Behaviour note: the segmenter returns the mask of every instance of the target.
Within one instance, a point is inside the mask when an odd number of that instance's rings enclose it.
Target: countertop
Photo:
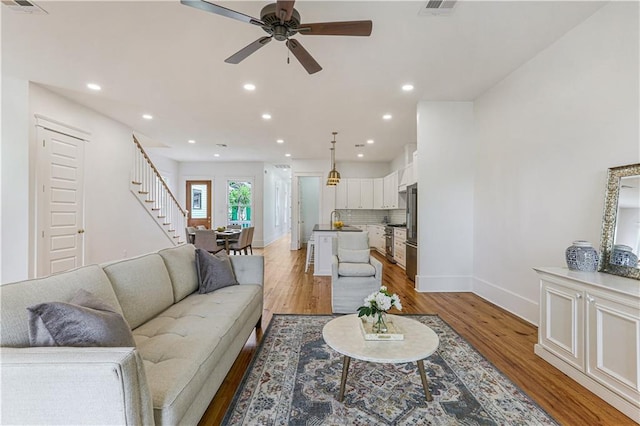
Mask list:
[[[363,231],[359,228],[355,227],[346,225],[339,229],[332,226],[333,225],[327,224],[316,224],[313,229],[314,232],[320,231],[321,232],[361,232]]]

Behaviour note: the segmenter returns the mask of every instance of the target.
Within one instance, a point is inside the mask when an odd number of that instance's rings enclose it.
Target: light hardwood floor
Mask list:
[[[413,288],[413,283],[407,279],[403,270],[389,263],[381,256],[377,256],[384,264],[383,283],[400,296],[404,313],[411,314],[422,313],[437,314],[559,422],[564,425],[636,425],[631,420],[534,354],[533,347],[537,340],[537,328],[496,306],[471,293],[418,293]],[[263,254],[265,259],[264,310],[262,328],[253,333],[233,366],[202,419],[199,425],[219,425],[245,372],[256,349],[257,344],[273,315],[277,313],[331,314],[330,289],[330,277],[314,277],[311,270],[305,274],[305,250],[289,251],[289,238],[285,237],[262,250],[255,250],[255,254]]]

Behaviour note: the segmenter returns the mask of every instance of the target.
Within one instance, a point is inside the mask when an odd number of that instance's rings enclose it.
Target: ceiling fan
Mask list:
[[[240,50],[225,60],[226,63],[237,64],[267,44],[274,38],[279,41],[286,41],[286,45],[310,75],[323,69],[300,43],[291,37],[297,34],[310,35],[370,36],[372,29],[372,20],[362,21],[326,22],[321,23],[301,24],[300,15],[294,7],[295,0],[279,0],[275,3],[269,4],[261,10],[260,19],[202,0],[181,0],[182,4],[261,27],[269,36],[262,37]]]

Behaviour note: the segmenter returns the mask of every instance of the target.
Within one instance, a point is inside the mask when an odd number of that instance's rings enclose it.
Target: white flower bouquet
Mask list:
[[[399,310],[402,310],[402,306],[399,297],[395,294],[390,294],[388,291],[386,286],[381,286],[379,291],[372,293],[364,299],[364,306],[358,307],[358,317],[368,316],[373,317],[375,322],[374,329],[379,333],[387,333],[387,328],[385,318],[387,311],[393,307]]]

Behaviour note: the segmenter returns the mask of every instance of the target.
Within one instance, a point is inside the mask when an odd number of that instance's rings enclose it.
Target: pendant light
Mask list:
[[[333,136],[332,146],[330,149],[331,151],[332,169],[329,173],[326,185],[329,186],[334,186],[338,184],[340,180],[340,173],[336,170],[335,161],[335,146],[336,142],[335,138],[338,132],[332,132]]]

